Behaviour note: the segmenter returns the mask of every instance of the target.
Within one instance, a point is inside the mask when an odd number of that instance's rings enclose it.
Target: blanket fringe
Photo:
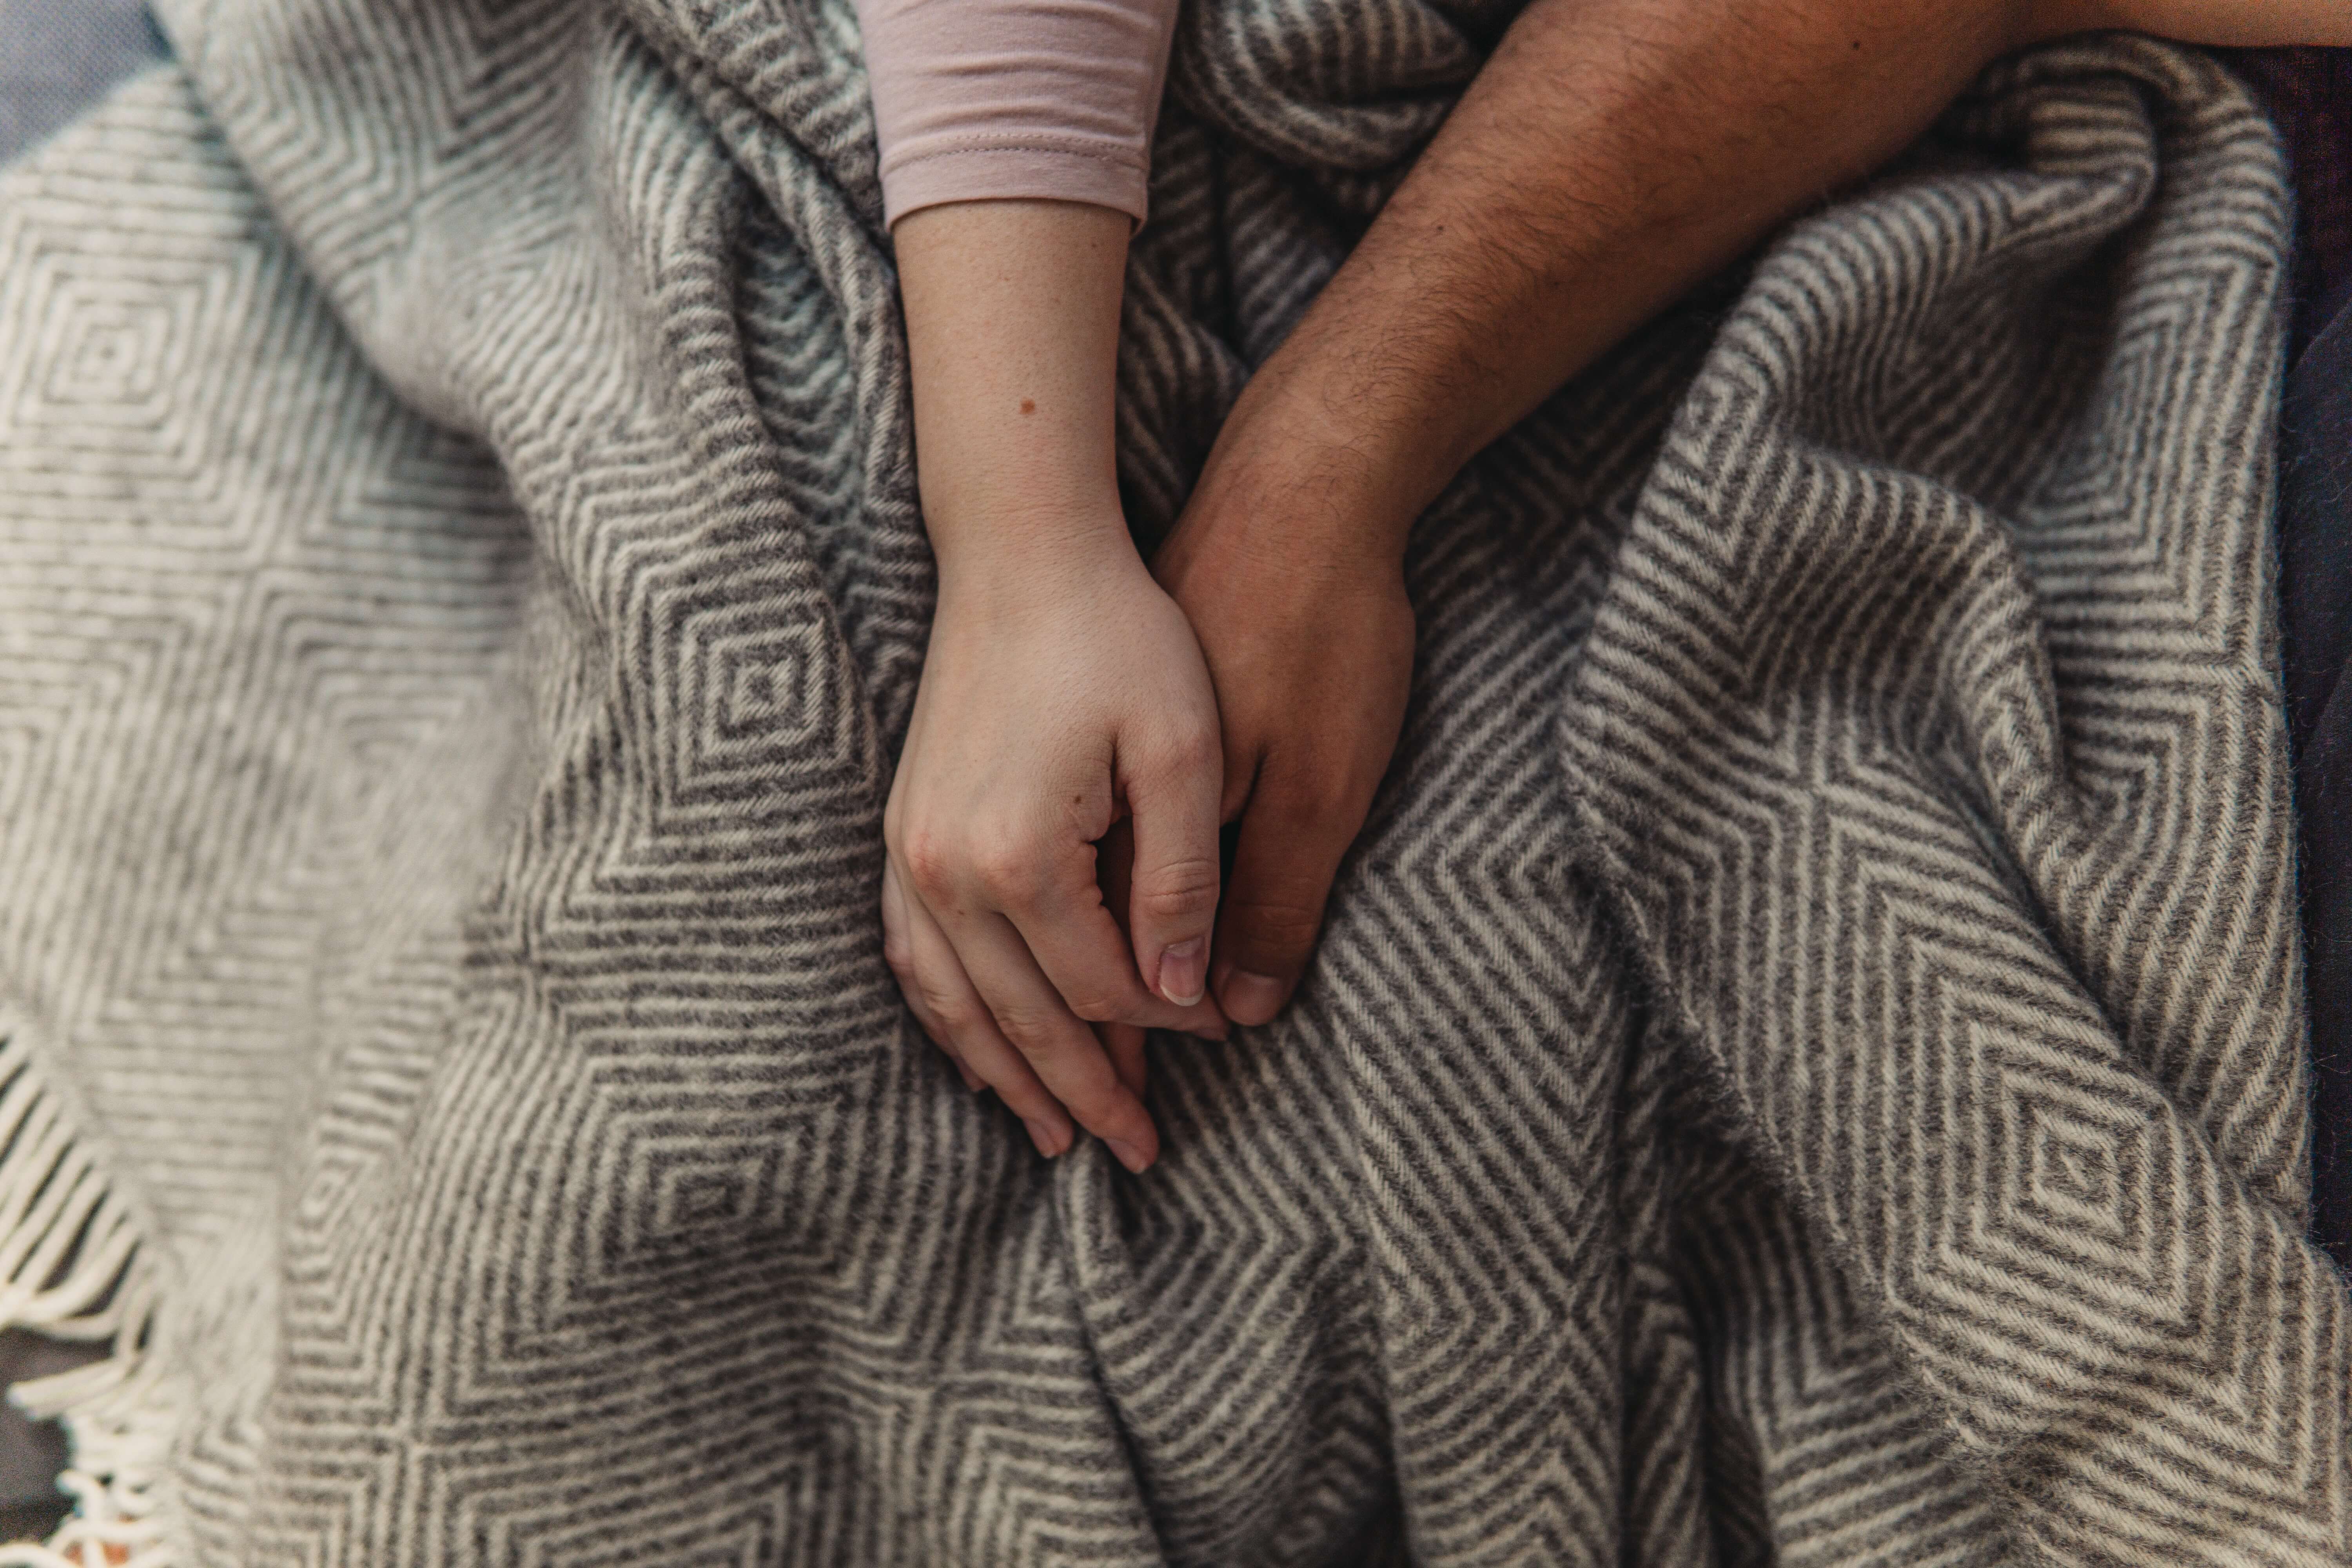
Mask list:
[[[24,1031],[0,1020],[0,1328],[26,1328],[54,1339],[106,1346],[104,1359],[14,1386],[9,1396],[35,1419],[63,1418],[73,1456],[58,1482],[74,1508],[46,1544],[0,1544],[0,1568],[170,1568],[171,1556],[154,1510],[162,1472],[176,1427],[158,1358],[151,1354],[160,1286],[129,1207],[115,1195],[86,1143],[76,1136],[58,1098],[44,1087]]]

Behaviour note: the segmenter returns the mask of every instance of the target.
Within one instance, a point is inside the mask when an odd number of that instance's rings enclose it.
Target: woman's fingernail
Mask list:
[[[1137,1147],[1124,1141],[1106,1138],[1105,1142],[1124,1167],[1133,1173],[1139,1174],[1149,1167],[1150,1163]]]
[[[1188,1006],[1199,1004],[1204,994],[1204,939],[1195,938],[1163,950],[1159,969],[1160,990],[1167,1000],[1180,1006]]]
[[[1285,989],[1280,980],[1236,969],[1227,979],[1220,993],[1223,1010],[1233,1021],[1248,1026],[1267,1023],[1278,1011],[1284,999]]]
[[[1024,1119],[1024,1124],[1040,1153],[1049,1159],[1058,1156],[1064,1146],[1058,1131],[1040,1121]]]

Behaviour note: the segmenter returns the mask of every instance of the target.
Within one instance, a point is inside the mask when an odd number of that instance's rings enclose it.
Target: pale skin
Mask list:
[[[993,1088],[1050,1157],[1086,1128],[1139,1173],[1159,1156],[1143,1098],[1142,1028],[1209,1034],[1267,1022],[1289,1001],[1310,956],[1331,883],[1394,752],[1412,670],[1413,624],[1402,566],[1411,523],[1471,457],[1600,353],[1820,195],[1864,174],[1912,140],[1986,64],[2015,48],[2078,32],[2123,27],[2210,45],[2352,44],[2351,0],[1537,0],[1522,14],[1364,239],[1234,408],[1180,522],[1148,572],[1129,540],[1116,498],[1111,400],[1127,216],[1076,203],[977,202],[919,209],[895,228],[913,372],[920,487],[941,580],[929,657],[887,812],[887,949],[919,1020],[973,1087]],[[1230,886],[1220,887],[1217,829],[1241,825]]]
[[[1106,1047],[1089,1026],[1115,1021],[1223,1035],[1224,1023],[1202,994],[1218,891],[1217,714],[1206,667],[1182,613],[1146,570],[1125,530],[1117,492],[1111,413],[1118,306],[1129,221],[1124,214],[1078,203],[988,202],[922,209],[896,227],[915,390],[921,497],[940,576],[928,661],[885,821],[889,852],[883,896],[887,952],[918,1018],[972,1085],[994,1088],[1049,1157],[1070,1145],[1074,1118],[1138,1172],[1158,1156],[1156,1131],[1142,1104],[1140,1036],[1123,1030]],[[1135,858],[1128,935],[1100,894],[1094,845],[1121,818],[1132,823]]]

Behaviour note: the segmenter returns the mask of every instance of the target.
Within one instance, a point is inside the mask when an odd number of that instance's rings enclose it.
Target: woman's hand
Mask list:
[[[1140,1172],[1158,1156],[1156,1132],[1143,1107],[1140,1030],[1114,1031],[1115,1062],[1089,1024],[1146,1024],[1223,1037],[1223,1021],[1201,997],[1219,884],[1216,831],[1220,773],[1216,714],[1200,650],[1181,610],[1150,577],[1122,530],[1101,528],[1026,562],[1007,552],[943,586],[912,721],[886,816],[888,861],[884,896],[887,950],[916,1016],[976,1089],[984,1081],[1024,1120],[1042,1153],[1068,1147],[1071,1118],[1103,1138],[1125,1166]],[[1095,845],[1123,820],[1136,848],[1126,933],[1099,892]]]
[[[1129,217],[1087,204],[1002,200],[918,209],[895,227],[912,374],[920,491],[940,583],[929,654],[886,816],[885,950],[917,1018],[974,1087],[993,1086],[1049,1157],[1069,1146],[1073,1116],[1135,1172],[1158,1157],[1157,1135],[1142,1103],[1141,1025],[1223,1036],[1223,1019],[1202,997],[1219,886],[1217,728],[1208,677],[1185,617],[1141,564],[1119,513],[1113,443],[1115,353]],[[1137,851],[1124,930],[1097,889],[1095,845],[1119,824]],[[1118,1026],[1108,1053],[1089,1025]]]

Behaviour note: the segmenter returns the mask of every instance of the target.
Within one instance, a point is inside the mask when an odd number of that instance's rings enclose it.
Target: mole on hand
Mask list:
[[[1034,414],[1036,407],[1035,401],[1024,398],[1020,405],[1020,411],[1024,416]]]

